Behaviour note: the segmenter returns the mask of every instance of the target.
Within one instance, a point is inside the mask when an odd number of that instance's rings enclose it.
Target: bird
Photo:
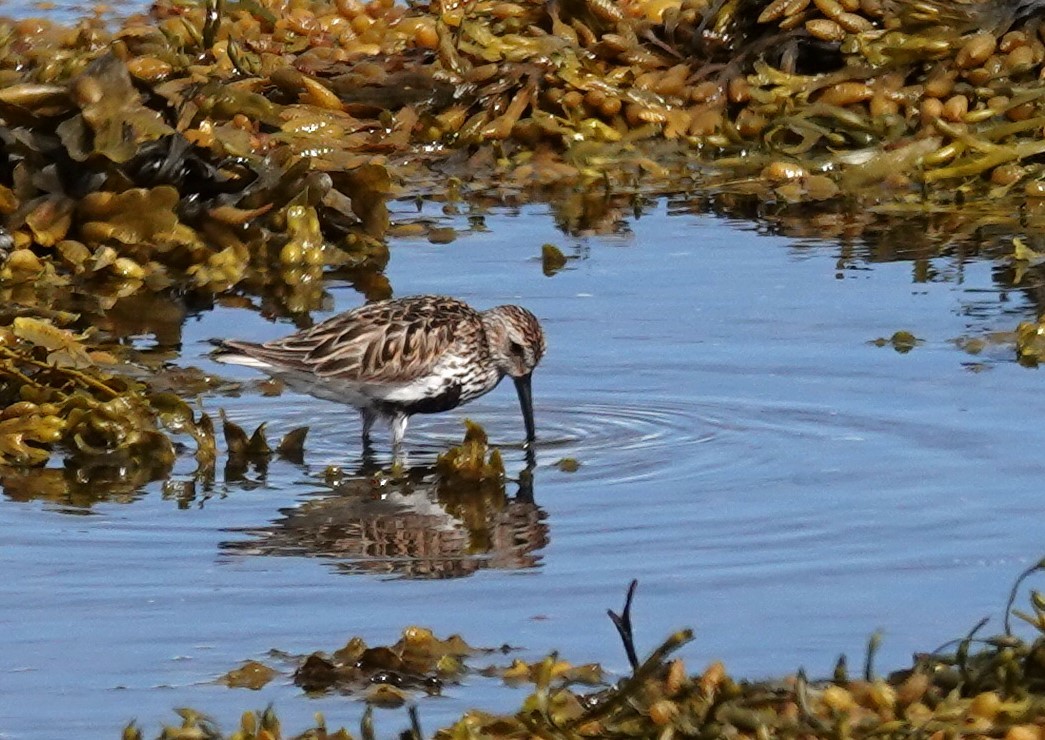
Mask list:
[[[211,357],[218,362],[253,367],[283,381],[290,389],[358,408],[362,418],[362,438],[365,449],[369,449],[371,428],[378,419],[389,422],[393,449],[399,455],[410,416],[416,413],[436,413],[453,409],[494,389],[506,375],[513,379],[521,407],[526,435],[526,448],[531,451],[536,438],[532,404],[531,375],[546,352],[545,336],[538,320],[530,311],[518,305],[501,305],[480,312],[459,299],[437,295],[419,295],[369,303],[334,316],[298,332],[263,343],[231,339],[219,340]]]

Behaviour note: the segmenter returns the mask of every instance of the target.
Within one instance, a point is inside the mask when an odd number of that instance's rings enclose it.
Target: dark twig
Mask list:
[[[633,599],[638,583],[637,579],[632,579],[627,592],[625,605],[620,616],[612,610],[607,608],[607,613],[617,630],[622,640],[633,673],[639,668],[639,662],[634,644],[634,638],[631,619],[631,608]]]
[[[974,640],[976,633],[982,629],[989,621],[989,617],[984,617],[962,638],[956,638],[948,641],[942,644],[928,654],[931,656],[939,656],[947,649],[953,646],[961,647],[963,643],[970,643]]]
[[[971,678],[968,668],[968,663],[969,651],[974,639],[975,635],[981,628],[987,624],[989,618],[984,618],[979,621],[967,635],[967,636],[958,643],[955,658],[955,662],[958,667],[964,683],[967,684],[971,683]]]
[[[1012,636],[1011,625],[1011,614],[1018,590],[1023,580],[1035,572],[1041,570],[1045,570],[1045,558],[1043,558],[1035,564],[1023,571],[1013,584],[1006,607],[1004,621],[1004,628],[1007,636]]]

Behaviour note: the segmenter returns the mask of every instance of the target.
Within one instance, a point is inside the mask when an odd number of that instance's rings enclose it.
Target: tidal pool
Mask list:
[[[858,667],[871,632],[883,630],[877,665],[884,672],[967,631],[984,615],[996,630],[1012,580],[1043,553],[1039,492],[1045,436],[1041,370],[1021,367],[1004,341],[971,356],[954,340],[1008,330],[1036,316],[1035,294],[1002,285],[1001,262],[978,255],[1003,243],[1004,235],[926,236],[925,221],[911,220],[919,239],[786,236],[778,223],[717,215],[704,201],[677,197],[606,212],[592,221],[565,215],[563,204],[448,208],[439,202],[393,204],[397,220],[424,218],[460,232],[450,244],[392,238],[388,275],[396,295],[445,292],[481,308],[516,301],[542,318],[550,350],[533,378],[538,440],[532,489],[517,482],[524,464],[522,419],[510,383],[456,412],[414,418],[406,440],[412,468],[421,471],[461,437],[466,416],[483,424],[509,469],[508,499],[475,502],[441,497],[421,476],[408,487],[375,488],[362,458],[355,410],[292,393],[264,396],[255,371],[210,363],[208,337],[273,338],[295,328],[242,307],[187,311],[176,361],[242,384],[237,394],[217,390],[201,397],[202,406],[251,430],[265,420],[272,436],[309,425],[303,465],[275,459],[263,476],[254,470],[193,488],[191,455],[178,464],[173,481],[120,492],[83,488],[77,496],[46,497],[8,477],[0,501],[0,651],[0,738],[113,737],[133,717],[152,735],[178,706],[193,706],[232,728],[243,710],[274,702],[287,730],[304,727],[321,710],[331,726],[356,728],[364,706],[352,696],[307,697],[290,682],[291,663],[268,653],[334,650],[354,634],[385,645],[414,623],[485,646],[518,645],[522,657],[537,658],[556,648],[572,662],[597,661],[620,675],[628,665],[605,609],[620,609],[629,579],[640,579],[633,615],[640,653],[680,626],[695,627],[697,639],[682,652],[691,671],[719,658],[736,677],[766,678],[804,667],[813,676],[829,674],[840,652]],[[479,677],[418,702],[425,730],[445,725],[468,707],[510,710],[525,694]],[[285,671],[259,692],[227,689],[215,679],[252,657]],[[331,281],[327,316],[364,300],[348,284]],[[543,243],[554,243],[569,257],[565,269],[546,277],[540,259]],[[907,353],[872,342],[908,330],[922,341]],[[378,729],[387,733],[408,725],[404,710],[377,711]],[[342,468],[348,479],[335,490],[323,481],[329,465]],[[388,465],[387,435],[377,435],[377,465]],[[171,340],[144,333],[134,340],[143,349]],[[925,255],[917,240],[948,246]],[[565,457],[580,463],[573,473],[556,464]]]

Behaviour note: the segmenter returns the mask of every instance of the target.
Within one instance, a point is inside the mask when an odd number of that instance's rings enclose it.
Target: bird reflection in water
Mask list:
[[[411,579],[461,578],[487,568],[514,570],[540,567],[540,552],[548,543],[547,515],[533,500],[533,458],[529,455],[529,464],[521,473],[514,496],[508,495],[503,481],[493,480],[466,484],[443,477],[434,466],[416,466],[390,477],[377,466],[367,461],[352,475],[343,477],[333,485],[333,493],[324,491],[292,508],[282,509],[280,518],[265,527],[236,530],[248,538],[221,544],[224,552],[240,555],[290,555],[330,559],[337,571],[350,574],[372,574]]]

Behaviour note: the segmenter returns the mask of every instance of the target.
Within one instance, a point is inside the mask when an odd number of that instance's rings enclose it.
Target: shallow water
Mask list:
[[[190,492],[158,483],[116,495],[84,486],[78,499],[47,500],[7,481],[0,502],[0,650],[0,738],[112,737],[134,716],[152,733],[176,706],[193,706],[232,726],[242,710],[275,702],[287,729],[302,727],[320,710],[332,725],[356,727],[363,705],[347,697],[306,698],[289,680],[289,667],[267,653],[333,650],[357,633],[372,643],[391,643],[406,624],[424,624],[443,636],[459,631],[472,645],[518,645],[529,659],[558,648],[573,662],[597,661],[620,673],[627,663],[605,609],[620,609],[629,579],[640,579],[634,618],[641,653],[681,626],[694,626],[698,638],[683,652],[693,670],[718,657],[737,676],[756,678],[805,669],[827,675],[842,652],[858,667],[870,632],[883,630],[879,669],[902,667],[912,654],[963,634],[983,616],[999,616],[1014,576],[1042,555],[1039,491],[1043,442],[1041,372],[1016,365],[1009,346],[970,356],[951,340],[1013,327],[1036,312],[1025,294],[998,286],[994,261],[954,256],[916,260],[897,243],[893,261],[880,261],[882,245],[768,235],[776,227],[715,216],[681,199],[656,201],[640,218],[620,213],[606,235],[565,236],[561,208],[538,205],[443,216],[443,203],[426,203],[423,214],[463,232],[452,244],[393,238],[388,275],[397,295],[447,292],[480,307],[518,301],[542,318],[550,351],[533,379],[539,441],[531,494],[511,481],[508,500],[453,501],[422,481],[377,493],[367,481],[325,486],[322,472],[332,464],[351,472],[361,466],[358,417],[349,409],[295,394],[261,396],[254,371],[210,363],[208,337],[272,338],[293,329],[244,309],[220,308],[188,316],[179,361],[245,384],[239,396],[211,393],[201,401],[250,430],[264,420],[275,435],[309,424],[304,465],[275,459],[267,470]],[[516,478],[524,465],[521,420],[514,392],[508,384],[462,410],[414,419],[407,436],[411,465],[421,468],[461,437],[465,416],[483,423]],[[524,695],[477,678],[419,702],[425,729],[444,725],[469,706],[508,710]],[[218,686],[214,680],[249,657],[268,661],[285,674],[257,693]],[[572,257],[564,271],[546,278],[538,255],[548,241]],[[924,341],[907,354],[870,343],[902,328]],[[362,303],[350,286],[331,282],[330,314]],[[378,730],[394,731],[408,722],[402,711],[378,711]],[[186,458],[174,478],[188,483],[195,464]],[[387,436],[378,437],[379,465],[388,463]],[[564,457],[581,463],[572,474],[555,466]],[[396,205],[400,217],[413,217],[413,201]],[[477,515],[488,527],[467,529]]]

